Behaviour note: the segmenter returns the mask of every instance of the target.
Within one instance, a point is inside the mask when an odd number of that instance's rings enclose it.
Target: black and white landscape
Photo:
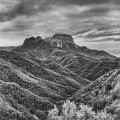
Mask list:
[[[120,120],[120,46],[120,2],[117,0],[0,0],[0,120]]]

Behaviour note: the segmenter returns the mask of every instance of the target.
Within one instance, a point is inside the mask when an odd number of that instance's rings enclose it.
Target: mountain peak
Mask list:
[[[21,46],[15,47],[17,48],[12,49],[12,51],[17,52],[24,52],[37,49],[38,52],[43,51],[45,52],[43,53],[49,53],[51,48],[50,44],[43,39],[41,38],[43,37],[37,36],[39,37],[34,37],[26,38],[24,42]]]
[[[55,39],[62,40],[62,42],[69,42],[74,43],[74,41],[71,35],[67,34],[64,34],[58,33],[54,35],[53,38]]]
[[[43,39],[39,36],[37,37],[36,38],[32,36],[33,37],[27,38],[26,38],[23,44],[23,46],[28,46],[26,47],[30,46],[28,47],[35,45],[37,45],[39,42],[40,41]]]

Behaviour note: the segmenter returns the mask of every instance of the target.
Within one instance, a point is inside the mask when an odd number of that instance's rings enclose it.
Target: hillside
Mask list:
[[[117,61],[104,61],[100,59],[97,59],[97,60],[93,58],[89,57],[87,57],[84,55],[79,54],[74,52],[75,53],[69,52],[65,53],[64,51],[60,51],[57,50],[53,52],[52,56],[50,56],[52,60],[56,61],[58,65],[59,64],[63,66],[71,71],[75,73],[81,77],[89,80],[92,81],[96,80],[97,78],[106,73],[114,69],[120,68],[119,67],[119,61],[115,60]],[[63,53],[64,52],[64,55]]]
[[[113,70],[109,72],[97,79],[97,80],[86,87],[78,91],[71,97],[68,99],[76,101],[78,103],[82,103],[87,104],[91,106],[93,106],[93,110],[97,111],[107,108],[109,109],[107,110],[114,109],[114,107],[119,105],[120,98],[119,100],[120,92],[119,94],[120,88],[120,70],[118,69],[114,70]],[[113,111],[108,111],[111,112]]]

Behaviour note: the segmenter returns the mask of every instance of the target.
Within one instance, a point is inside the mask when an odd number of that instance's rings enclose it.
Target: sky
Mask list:
[[[9,46],[18,45],[22,44],[24,40],[26,37],[35,36],[41,36],[45,38],[46,37],[51,36],[56,33],[67,33],[73,35],[75,35],[83,30],[92,30],[93,33],[99,32],[102,32],[97,29],[104,28],[108,32],[112,31],[113,35],[112,39],[105,39],[104,41],[104,37],[100,39],[90,39],[86,39],[85,40],[86,36],[80,36],[79,39],[75,39],[75,43],[82,46],[85,45],[90,48],[93,49],[103,49],[117,56],[120,56],[120,48],[117,46],[120,45],[119,38],[120,38],[119,34],[120,30],[120,0],[0,0],[0,46]],[[117,37],[117,41],[113,40],[116,39]]]

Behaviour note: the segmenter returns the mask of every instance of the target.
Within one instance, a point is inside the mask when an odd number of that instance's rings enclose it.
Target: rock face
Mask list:
[[[51,37],[52,38],[47,38],[44,40],[51,44],[52,47],[61,47],[62,49],[62,40],[58,39],[55,39]]]
[[[52,37],[55,39],[62,40],[62,42],[67,42],[74,43],[72,36],[67,34],[56,34]]]
[[[62,49],[62,40],[54,39],[51,41],[51,45],[57,47],[61,47]]]
[[[23,44],[23,45],[16,47],[13,49],[12,48],[12,52],[22,52],[33,51],[37,51],[37,53],[45,55],[51,54],[50,53],[52,50],[52,48],[49,42],[46,41],[39,36],[38,37],[34,37],[26,38]]]
[[[34,46],[36,45],[37,47],[38,43],[43,39],[39,36],[35,38],[35,37],[26,38],[24,42],[23,46],[29,47]]]

